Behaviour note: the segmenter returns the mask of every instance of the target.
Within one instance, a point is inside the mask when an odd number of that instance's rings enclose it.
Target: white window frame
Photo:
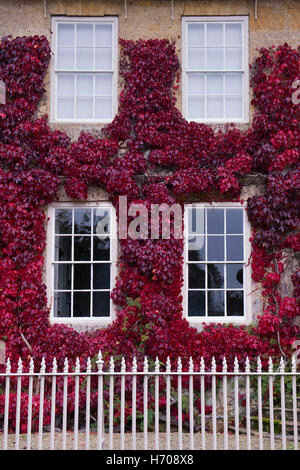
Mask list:
[[[184,117],[190,122],[192,121],[206,123],[249,123],[249,20],[248,16],[193,16],[191,17],[182,17],[182,112]],[[187,114],[188,110],[188,98],[187,75],[188,73],[197,72],[202,72],[198,70],[187,70],[187,26],[191,23],[209,23],[207,22],[220,23],[233,23],[235,22],[242,23],[243,32],[242,36],[243,40],[242,46],[243,50],[243,70],[236,70],[236,72],[243,72],[242,109],[243,109],[242,118],[209,118],[189,119]],[[212,70],[208,72],[220,73],[232,72],[232,70]],[[205,70],[202,71],[205,75]]]
[[[250,260],[251,248],[250,243],[251,229],[246,210],[246,204],[238,202],[216,202],[214,203],[198,203],[186,204],[184,210],[184,272],[183,277],[184,279],[182,291],[183,303],[183,312],[184,316],[191,324],[216,323],[224,323],[249,324],[252,318],[251,307],[251,267]],[[244,315],[242,316],[188,316],[188,242],[188,208],[240,208],[244,210],[243,226],[244,234],[244,275],[243,279],[244,289]],[[223,262],[226,266],[226,261]]]
[[[112,121],[118,110],[118,27],[118,17],[79,17],[57,16],[52,16],[51,21],[51,28],[52,32],[51,41],[51,46],[54,56],[51,64],[50,79],[50,122],[67,123],[97,123],[104,124],[112,122]],[[113,58],[112,63],[112,70],[105,70],[98,73],[105,73],[112,72],[113,76],[112,83],[112,119],[70,119],[72,118],[63,119],[57,117],[57,102],[56,98],[57,86],[57,26],[60,23],[108,23],[112,24],[112,54]],[[97,71],[87,70],[80,70],[73,73],[97,73]],[[58,70],[61,72],[71,73],[73,70]]]
[[[110,201],[102,201],[100,202],[88,202],[84,203],[76,202],[60,202],[49,204],[48,209],[47,242],[46,265],[46,278],[48,305],[50,305],[50,323],[73,324],[78,324],[91,325],[95,324],[100,327],[104,327],[111,323],[116,317],[116,311],[112,299],[110,299],[110,317],[94,317],[90,316],[82,317],[54,317],[54,267],[55,231],[55,209],[82,208],[101,208],[110,210],[110,262],[111,266],[110,273],[110,291],[111,293],[115,285],[117,273],[118,244],[117,237],[117,225],[116,210]],[[93,260],[89,262],[93,265]]]

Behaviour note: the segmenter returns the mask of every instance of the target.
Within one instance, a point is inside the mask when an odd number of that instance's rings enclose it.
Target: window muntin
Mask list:
[[[74,19],[60,19],[54,18],[55,42],[55,70],[54,75],[55,89],[54,118],[59,121],[91,121],[108,122],[112,120],[116,106],[116,100],[117,46],[117,18],[110,18],[93,20],[88,18]]]
[[[184,113],[189,120],[216,122],[238,122],[247,120],[248,90],[248,48],[247,39],[248,21],[247,17],[227,18],[194,18],[183,18],[183,34],[184,46],[183,67]]]
[[[52,274],[51,278],[52,288],[52,315],[55,321],[63,320],[97,319],[106,321],[110,319],[112,309],[110,294],[114,280],[115,256],[115,240],[116,234],[113,207],[108,204],[93,206],[58,206],[51,208],[52,214],[52,251],[51,256]]]
[[[227,322],[234,321],[245,321],[247,314],[247,306],[246,295],[249,278],[246,266],[247,255],[246,236],[246,219],[245,209],[241,206],[219,206],[194,205],[186,207],[185,282],[186,316],[191,320]]]

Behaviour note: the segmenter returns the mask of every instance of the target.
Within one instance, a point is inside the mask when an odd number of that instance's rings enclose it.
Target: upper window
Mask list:
[[[246,122],[248,118],[249,97],[248,70],[248,17],[184,17],[183,22],[183,113],[187,119],[202,122]]]
[[[246,323],[249,319],[249,309],[247,305],[250,289],[249,267],[247,263],[249,255],[249,228],[244,207],[237,203],[226,204],[220,203],[212,205],[207,204],[187,205],[185,212],[186,241],[185,256],[185,313],[190,320],[205,322],[209,321],[224,322],[240,321]]]
[[[114,208],[108,203],[87,204],[83,206],[77,205],[72,206],[66,203],[58,203],[50,207],[50,228],[48,245],[49,249],[48,284],[49,292],[51,292],[52,316],[55,321],[78,320],[87,320],[110,321],[112,314],[112,305],[110,294],[115,277],[116,255],[116,225]]]
[[[55,66],[53,67],[52,94],[52,115],[55,121],[75,122],[87,121],[110,122],[116,111],[117,99],[117,57],[118,51],[117,42],[118,34],[117,30],[118,26],[117,18],[81,18],[53,17],[53,40],[52,49],[54,53]]]

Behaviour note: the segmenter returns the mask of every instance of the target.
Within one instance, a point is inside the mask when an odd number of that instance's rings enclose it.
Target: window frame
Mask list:
[[[194,121],[195,122],[211,124],[234,123],[249,123],[249,16],[187,16],[182,18],[182,114],[188,122]],[[242,36],[243,40],[243,67],[240,72],[242,72],[244,77],[243,81],[242,100],[242,118],[206,118],[190,119],[187,114],[188,110],[188,96],[187,75],[193,71],[188,71],[187,66],[187,50],[188,46],[187,41],[187,28],[189,23],[209,23],[207,22],[218,23],[242,23],[243,27],[243,32]],[[226,71],[216,70],[211,73],[231,73],[231,70]],[[206,73],[208,72],[204,70],[202,71],[196,70],[193,72]]]
[[[198,325],[205,323],[221,323],[226,324],[230,323],[241,324],[250,324],[252,317],[251,306],[251,266],[250,262],[251,248],[250,242],[251,230],[250,224],[247,216],[246,205],[245,203],[235,202],[215,202],[213,203],[197,203],[185,204],[184,211],[184,255],[183,278],[182,296],[183,298],[183,315],[189,323]],[[243,289],[244,293],[244,315],[242,316],[188,316],[188,241],[188,209],[192,208],[240,208],[244,210],[243,226],[244,234],[244,277],[243,281],[244,285]],[[207,286],[204,291],[207,292]],[[206,265],[206,261],[202,263]],[[226,265],[225,260],[223,265]]]
[[[48,209],[47,239],[46,260],[46,281],[48,305],[50,305],[50,323],[69,324],[80,324],[91,325],[96,324],[104,327],[111,323],[116,317],[116,311],[112,299],[110,299],[110,315],[106,317],[94,317],[90,316],[82,317],[54,317],[54,268],[55,264],[54,260],[55,240],[55,209],[80,208],[106,208],[110,210],[110,251],[111,255],[110,263],[111,267],[110,272],[110,294],[114,288],[116,280],[117,272],[118,246],[117,233],[117,225],[116,210],[110,201],[88,202],[74,202],[57,202],[49,204]],[[71,261],[72,265],[75,262]],[[72,288],[70,291],[73,292]]]
[[[51,49],[53,52],[53,58],[51,62],[50,81],[50,122],[57,123],[93,123],[106,124],[112,122],[118,110],[118,57],[119,53],[118,44],[118,17],[110,16],[112,17],[89,17],[51,16],[51,29],[52,33],[51,38]],[[67,70],[66,73],[88,73],[92,74],[99,73],[112,73],[112,119],[99,119],[94,118],[90,119],[86,118],[83,119],[71,118],[66,119],[57,117],[57,39],[57,25],[60,23],[82,23],[112,23],[112,70],[99,72],[90,70],[81,70],[75,71],[71,70]],[[58,71],[62,73],[65,71]]]

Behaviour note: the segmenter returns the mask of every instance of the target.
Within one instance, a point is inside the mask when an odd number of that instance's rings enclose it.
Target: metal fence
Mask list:
[[[270,357],[267,363],[259,359],[253,364],[247,359],[239,364],[236,358],[233,363],[225,358],[220,363],[213,358],[210,364],[205,364],[203,357],[198,361],[167,360],[166,364],[145,358],[141,361],[118,358],[103,359],[100,352],[98,358],[77,361],[73,364],[66,359],[60,372],[55,358],[48,372],[44,358],[35,372],[33,360],[26,366],[20,361],[14,368],[8,359],[4,370],[0,375],[0,445],[5,449],[114,449],[122,450],[149,449],[179,450],[208,449],[298,449],[298,435],[300,423],[300,376],[294,356],[288,365],[281,357],[280,364],[274,363]]]

